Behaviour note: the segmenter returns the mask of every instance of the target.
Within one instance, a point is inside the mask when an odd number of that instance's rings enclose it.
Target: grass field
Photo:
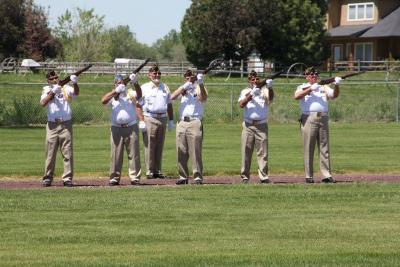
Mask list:
[[[398,136],[400,125],[395,123],[360,123],[356,124],[330,123],[331,158],[333,173],[400,173],[399,157],[400,149],[400,140]],[[43,175],[44,163],[45,128],[0,128],[0,138],[2,145],[0,152],[0,177],[23,177],[32,176],[39,177]],[[240,142],[241,128],[240,124],[205,124],[204,131],[203,155],[205,175],[239,175],[240,170],[241,154]],[[108,176],[110,152],[109,135],[109,126],[74,126],[74,151],[75,177],[104,177]],[[269,128],[269,159],[270,175],[285,174],[303,174],[302,147],[298,124],[282,124],[270,123]],[[175,141],[175,131],[167,133],[163,159],[163,171],[172,176],[177,176]],[[60,176],[62,172],[62,164],[61,155],[58,153],[57,160],[56,177]],[[123,171],[123,177],[127,175],[127,158],[125,155]],[[256,174],[257,167],[254,154],[253,156],[252,173]],[[317,176],[319,168],[316,161],[315,168]],[[141,151],[143,156],[143,148],[141,144]]]
[[[373,183],[330,185],[245,185],[166,187],[94,188],[26,190],[0,190],[0,266],[225,266],[397,266],[400,260],[399,248],[400,244],[400,184]]]

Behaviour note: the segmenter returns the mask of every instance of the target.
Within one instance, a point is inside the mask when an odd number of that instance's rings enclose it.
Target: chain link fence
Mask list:
[[[400,81],[386,82],[346,82],[341,83],[339,98],[330,102],[329,107],[330,121],[347,122],[390,122],[399,121],[399,109]],[[2,94],[0,101],[0,126],[31,125],[44,125],[46,121],[46,109],[39,105],[42,83],[19,83],[17,84],[0,84],[0,90]],[[242,120],[242,111],[237,103],[241,91],[248,84],[237,82],[239,83],[207,83],[206,86],[209,92],[209,97],[205,107],[205,123],[223,122],[227,123],[238,122]],[[110,119],[110,112],[109,108],[101,104],[101,97],[110,90],[112,85],[104,83],[80,83],[81,92],[78,98],[72,102],[73,118],[74,123],[87,125],[108,124]],[[269,121],[284,123],[296,122],[300,114],[299,102],[293,99],[295,89],[302,82],[281,83],[277,82],[274,84],[275,98],[270,110]],[[178,115],[179,99],[174,104],[174,116],[176,122]],[[172,91],[182,84],[174,83],[168,83]]]

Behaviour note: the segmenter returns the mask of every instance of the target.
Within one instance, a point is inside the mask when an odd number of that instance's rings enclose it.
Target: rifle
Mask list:
[[[266,79],[258,83],[257,84],[257,88],[261,88],[266,85],[266,81],[269,79],[273,79],[272,80],[278,77],[283,73],[286,71],[284,70],[280,70],[282,71],[277,72],[266,77]]]
[[[72,74],[78,76],[81,74],[81,73],[86,71],[94,65],[90,64],[89,65],[79,70]],[[70,82],[70,76],[69,76],[64,79],[58,82],[59,85],[62,86],[63,86],[69,82]]]
[[[332,78],[325,79],[320,81],[319,83],[320,85],[324,85],[332,83],[335,81],[335,77],[330,77]],[[346,79],[346,78],[358,75],[363,73],[366,71],[362,71],[360,72],[356,72],[350,73],[342,76],[338,76],[341,77],[342,79]]]
[[[203,70],[198,72],[204,75],[206,74],[213,69],[219,65],[223,63],[224,60],[222,58],[218,58],[220,59],[213,60],[205,70]],[[197,75],[195,75],[192,80],[192,82],[196,81],[197,79]]]
[[[135,74],[138,73],[150,60],[150,58],[147,58],[147,59],[131,73]],[[125,78],[122,83],[125,85],[127,85],[130,81],[131,80],[129,76]]]

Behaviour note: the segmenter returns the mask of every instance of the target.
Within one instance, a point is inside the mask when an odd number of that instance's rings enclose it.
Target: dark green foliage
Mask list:
[[[305,62],[307,64],[312,64],[324,59],[326,51],[324,46],[323,39],[325,33],[324,26],[326,6],[326,2],[322,1],[308,0],[301,1],[297,0],[288,0],[284,1],[276,0],[245,1],[237,0],[230,1],[216,0],[193,0],[192,5],[187,11],[181,25],[182,31],[182,41],[185,46],[188,60],[197,66],[202,67],[206,66],[208,62],[217,57],[222,56],[228,59],[246,59],[251,52],[257,49],[263,59],[278,62],[287,65],[297,61]]]
[[[1,0],[0,4],[0,59],[2,59],[11,56],[17,57],[22,54],[23,49],[24,35],[24,25],[25,21],[24,16],[25,9],[24,4],[25,0]]]

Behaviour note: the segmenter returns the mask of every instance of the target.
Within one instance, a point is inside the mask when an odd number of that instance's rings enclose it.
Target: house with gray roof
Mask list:
[[[364,61],[387,60],[400,60],[400,0],[328,0],[328,9],[326,25],[328,45],[331,51],[331,59],[333,62],[344,61],[355,61],[359,60]]]

